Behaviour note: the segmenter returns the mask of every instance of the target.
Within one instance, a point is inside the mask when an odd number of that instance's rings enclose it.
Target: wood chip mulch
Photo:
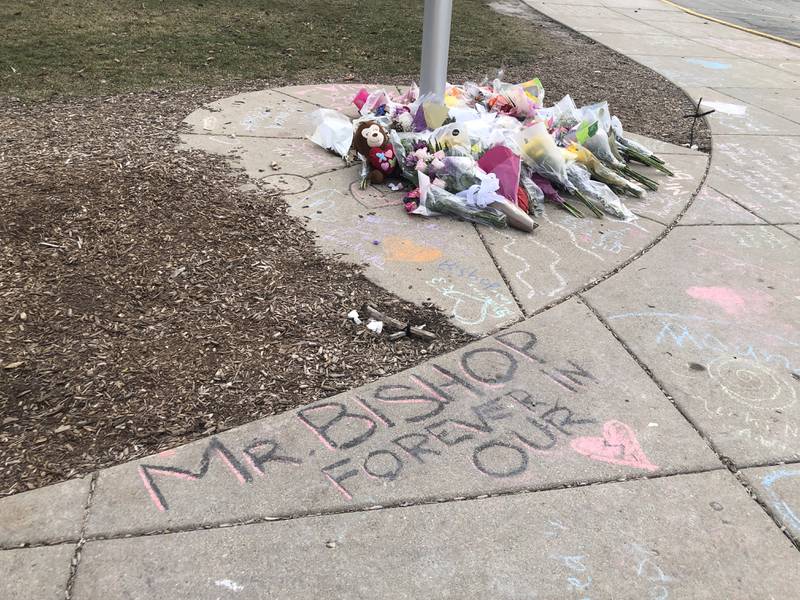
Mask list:
[[[358,386],[460,346],[470,340],[438,312],[402,301],[365,279],[359,268],[322,255],[315,247],[313,234],[287,215],[284,201],[275,194],[239,190],[246,180],[219,157],[176,149],[176,130],[182,118],[204,102],[234,94],[242,88],[142,93],[106,98],[76,99],[29,105],[12,100],[0,102],[0,412],[0,496],[20,492],[165,449]],[[438,333],[439,340],[429,345],[413,338],[391,342],[347,321],[345,314],[365,302]]]

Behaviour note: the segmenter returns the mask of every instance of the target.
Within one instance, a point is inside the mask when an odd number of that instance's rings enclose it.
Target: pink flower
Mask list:
[[[445,188],[445,183],[442,179],[438,178],[437,178],[433,180],[432,185],[442,188]]]
[[[445,151],[440,150],[436,152],[433,154],[434,158],[439,160],[442,161],[444,160],[446,156],[444,152]]]
[[[424,160],[419,160],[416,165],[415,168],[416,170],[421,172],[425,172],[426,168],[426,164]]]
[[[414,154],[418,159],[423,160],[429,157],[428,152],[426,148],[420,148],[414,152]]]
[[[438,171],[444,168],[445,166],[444,162],[438,158],[434,158],[430,165],[431,167],[434,171]]]

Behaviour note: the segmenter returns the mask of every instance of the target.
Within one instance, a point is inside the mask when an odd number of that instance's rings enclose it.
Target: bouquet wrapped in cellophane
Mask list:
[[[549,108],[544,105],[545,90],[538,78],[517,84],[496,79],[447,86],[443,99],[421,96],[416,84],[400,95],[378,90],[361,90],[354,99],[361,116],[354,124],[372,120],[387,131],[386,140],[397,159],[395,175],[406,188],[405,205],[409,213],[428,216],[446,214],[480,224],[531,231],[537,226],[531,217],[540,217],[545,202],[558,206],[579,219],[591,213],[600,218],[604,213],[625,221],[636,218],[620,198],[622,194],[638,198],[659,187],[655,180],[631,167],[632,160],[672,176],[664,161],[638,142],[627,137],[618,118],[612,115],[606,101],[580,107],[567,95]],[[342,132],[342,119],[325,112],[316,115],[318,130],[312,138],[332,149],[331,131]],[[334,147],[341,154],[341,143]]]
[[[521,230],[532,231],[536,225],[528,215],[498,193],[500,183],[494,174],[484,172],[468,149],[469,138],[456,128],[449,127],[419,134],[404,134],[392,133],[391,140],[405,177],[419,188],[419,194],[413,197],[418,198],[422,210],[412,208],[409,212],[416,214],[445,213],[478,223],[499,226],[511,225]],[[433,205],[423,201],[430,196]],[[438,206],[445,210],[439,210],[433,206]]]

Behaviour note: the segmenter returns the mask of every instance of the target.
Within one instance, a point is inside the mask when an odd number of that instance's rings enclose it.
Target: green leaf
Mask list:
[[[598,127],[598,123],[597,121],[590,123],[587,121],[583,121],[580,125],[577,131],[577,138],[578,142],[582,144],[591,137],[597,133]]]

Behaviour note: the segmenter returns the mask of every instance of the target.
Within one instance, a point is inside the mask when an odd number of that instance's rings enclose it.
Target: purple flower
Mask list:
[[[555,188],[550,181],[537,173],[531,175],[532,181],[541,189],[544,194],[546,199],[556,204],[563,205],[565,201],[560,196]]]

